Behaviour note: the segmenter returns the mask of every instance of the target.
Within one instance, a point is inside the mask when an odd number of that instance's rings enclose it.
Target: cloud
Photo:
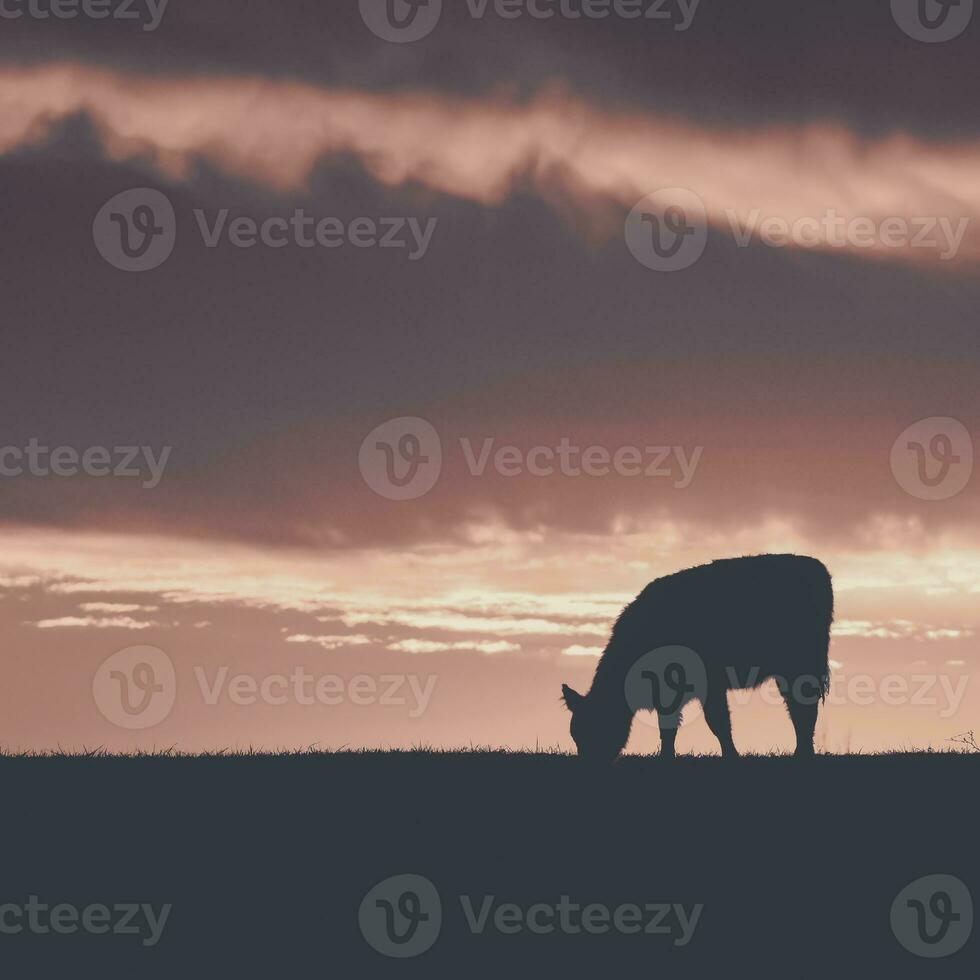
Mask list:
[[[286,637],[286,643],[295,643],[314,644],[331,651],[348,647],[366,645],[373,642],[370,637],[361,634],[339,635],[322,635],[294,634]]]
[[[260,647],[267,633],[313,650],[356,650],[367,664],[386,654],[515,654],[548,660],[597,657],[621,608],[652,578],[724,555],[771,550],[764,526],[746,527],[737,538],[722,540],[715,533],[692,525],[671,549],[658,548],[643,532],[595,536],[559,533],[516,535],[507,553],[488,560],[484,552],[460,546],[351,550],[332,556],[291,549],[256,549],[225,543],[59,531],[0,529],[0,573],[20,568],[26,586],[5,605],[21,624],[25,607],[35,630],[147,629],[158,624],[134,613],[79,612],[79,602],[102,609],[156,606],[186,623],[214,623],[206,633],[219,650],[227,641],[228,622],[245,623]],[[940,643],[944,658],[968,657],[977,626],[969,571],[980,568],[980,552],[941,544],[932,552],[851,551],[801,537],[795,551],[820,554],[834,573],[837,603],[833,656],[854,666],[886,649],[922,650]],[[940,595],[928,595],[925,587],[946,582],[951,588]],[[420,558],[446,558],[420,565]]]
[[[31,588],[41,584],[43,580],[38,576],[34,575],[12,574],[0,574],[0,589],[9,590],[15,590]]]
[[[603,652],[603,647],[591,646],[573,645],[563,649],[562,653],[566,655],[574,656],[600,657]]]
[[[842,619],[835,621],[833,628],[833,636],[885,639],[942,640],[970,638],[974,632],[966,627],[938,627],[906,620],[893,620],[881,622]]]
[[[493,616],[485,617],[454,613],[450,611],[395,611],[383,616],[373,611],[347,613],[340,617],[346,626],[370,624],[380,627],[396,625],[419,629],[436,629],[453,632],[489,632],[508,635],[576,635],[584,633],[602,635],[607,631],[607,627],[597,623],[583,623],[573,624],[541,618],[530,618],[518,619],[505,616]]]
[[[85,617],[71,616],[42,620],[29,624],[38,629],[55,629],[74,628],[142,630],[160,626],[159,622],[139,621],[127,616],[105,617],[101,618],[92,616]]]
[[[579,227],[601,238],[620,233],[624,213],[646,194],[666,188],[690,188],[703,199],[709,223],[727,233],[774,218],[790,225],[808,221],[805,238],[819,248],[832,248],[840,233],[819,223],[832,212],[843,222],[881,227],[886,220],[948,219],[954,224],[980,215],[980,143],[931,143],[900,133],[872,140],[835,123],[734,129],[633,112],[614,113],[562,92],[546,91],[523,103],[494,98],[464,100],[425,92],[381,94],[250,76],[147,77],[72,64],[0,69],[0,154],[42,142],[58,124],[81,113],[89,119],[108,159],[143,163],[171,180],[190,180],[200,159],[228,175],[283,192],[302,189],[320,162],[351,155],[379,182],[394,187],[415,184],[487,206],[500,205],[514,190],[531,191],[561,211],[571,209]],[[895,239],[877,233],[868,247],[845,235],[841,247],[853,254],[905,259],[935,256],[938,249],[889,245]],[[980,256],[976,232],[969,232],[965,253]]]
[[[474,640],[449,642],[428,640],[410,638],[390,644],[385,648],[393,652],[416,653],[431,653],[464,650],[477,652],[491,655],[510,652],[520,652],[521,645],[505,641],[480,641]]]
[[[80,609],[86,612],[95,613],[99,612],[114,613],[147,612],[156,612],[159,608],[158,606],[124,603],[102,602],[89,602],[81,604]]]

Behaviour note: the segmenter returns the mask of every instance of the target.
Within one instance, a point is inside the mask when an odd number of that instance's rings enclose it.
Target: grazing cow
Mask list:
[[[735,757],[726,691],[756,687],[774,677],[785,701],[796,735],[796,756],[811,756],[818,707],[829,687],[828,646],[833,613],[833,588],[827,568],[815,558],[788,554],[731,558],[681,571],[652,581],[619,615],[586,696],[563,684],[563,698],[571,714],[571,735],[582,758],[608,762],[616,759],[627,743],[637,702],[631,694],[637,683],[650,684],[654,703],[640,706],[657,708],[664,758],[674,757],[674,741],[683,703],[696,698],[702,702],[706,723],[719,742],[724,757]],[[669,705],[661,699],[668,688],[678,696]]]

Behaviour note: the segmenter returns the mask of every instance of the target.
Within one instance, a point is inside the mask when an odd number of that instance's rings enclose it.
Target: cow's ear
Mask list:
[[[575,712],[581,705],[584,700],[584,697],[566,684],[562,684],[562,698],[570,711]]]

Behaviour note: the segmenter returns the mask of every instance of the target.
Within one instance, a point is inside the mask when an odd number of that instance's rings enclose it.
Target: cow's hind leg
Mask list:
[[[780,680],[779,687],[796,734],[796,757],[810,757],[814,755],[813,741],[817,718],[820,693],[812,678],[802,677],[789,682]]]
[[[730,714],[725,688],[716,688],[710,691],[703,704],[705,718],[708,726],[720,743],[723,758],[737,758],[738,754],[732,739]]]

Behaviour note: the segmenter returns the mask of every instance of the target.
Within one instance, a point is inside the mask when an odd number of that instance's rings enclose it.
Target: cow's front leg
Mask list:
[[[727,701],[726,692],[722,689],[714,689],[703,703],[704,715],[709,728],[718,740],[722,751],[723,758],[730,759],[737,758],[738,754],[732,738],[730,715]]]

